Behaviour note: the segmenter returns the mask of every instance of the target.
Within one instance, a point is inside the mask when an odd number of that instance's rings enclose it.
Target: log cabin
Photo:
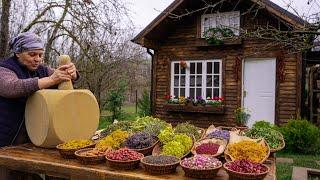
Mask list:
[[[250,117],[247,124],[250,128],[255,121],[264,120],[274,124],[281,125],[300,115],[301,107],[301,75],[302,67],[301,63],[302,53],[280,43],[272,38],[265,38],[241,36],[245,33],[271,28],[289,32],[305,28],[306,23],[304,20],[268,0],[209,0],[205,1],[195,0],[175,0],[157,17],[136,36],[131,41],[147,48],[148,53],[152,56],[152,77],[151,98],[152,114],[169,122],[175,124],[188,121],[200,127],[207,127],[212,124],[219,126],[236,126],[235,110],[242,107],[249,109]],[[201,97],[223,97],[222,105],[213,109],[206,106],[176,106],[168,104],[166,98],[169,94],[174,97],[196,98]],[[224,29],[220,27],[228,27],[227,29],[232,31],[233,38],[226,38],[214,44],[208,41],[206,34],[211,29]],[[224,36],[222,31],[219,36]]]

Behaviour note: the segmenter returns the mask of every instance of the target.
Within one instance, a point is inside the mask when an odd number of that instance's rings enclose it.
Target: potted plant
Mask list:
[[[237,125],[240,126],[246,126],[247,123],[250,117],[251,116],[249,112],[251,112],[246,108],[242,108],[240,107],[238,108],[234,111],[235,115],[235,120]]]
[[[222,101],[225,99],[222,97],[212,97],[214,98],[207,97],[206,105],[209,106],[217,107],[221,105],[222,105]]]
[[[234,35],[233,31],[229,28],[225,27],[217,27],[215,28],[210,28],[204,32],[204,37],[206,41],[210,44],[216,45],[220,45],[223,44],[223,39],[224,39],[228,37],[233,37]]]
[[[206,105],[206,101],[201,97],[203,96],[198,96],[194,102],[194,104],[195,106],[200,105],[205,106]]]

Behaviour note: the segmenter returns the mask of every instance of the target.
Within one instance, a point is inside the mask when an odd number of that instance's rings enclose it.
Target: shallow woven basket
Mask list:
[[[281,137],[281,146],[275,149],[271,149],[270,147],[270,152],[273,153],[281,150],[285,147],[285,143],[283,135],[279,132],[279,133]]]
[[[60,147],[64,144],[60,144],[55,147],[59,150],[60,155],[64,158],[69,159],[75,159],[76,157],[75,153],[76,151],[81,149],[90,148],[94,147],[96,143],[92,141],[92,144],[79,148],[69,149],[64,149]]]
[[[87,151],[90,151],[94,149],[95,148],[87,148],[85,149],[81,149],[76,151],[75,154],[78,161],[79,159],[80,163],[85,164],[100,164],[105,162],[106,160],[104,153],[103,155],[95,156],[84,156],[80,154]]]
[[[140,161],[144,156],[144,155],[140,153],[141,154],[141,158],[140,158],[136,160],[125,161],[113,160],[106,157],[108,156],[105,156],[106,160],[107,160],[107,164],[111,167],[117,169],[126,170],[130,170],[139,168]]]
[[[161,143],[159,143],[153,148],[152,155],[156,156],[154,155],[161,155],[162,153],[162,147]],[[185,158],[191,153],[191,149],[185,154],[184,155],[184,156],[179,159],[184,159]]]
[[[285,143],[284,138],[282,134],[282,132],[281,134],[278,130],[279,136],[280,134],[281,143],[280,147],[274,149],[270,148],[270,152],[273,153],[281,150],[285,147]],[[240,134],[243,135],[249,130],[247,129],[242,131],[241,130]]]
[[[146,156],[147,155],[151,155],[154,147],[159,143],[159,140],[157,141],[151,146],[146,148],[140,149],[132,149],[128,148],[131,150],[133,150],[140,153],[144,154]]]
[[[183,162],[180,162],[180,166],[181,166],[185,173],[185,176],[200,179],[210,179],[215,178],[219,170],[222,166],[222,164],[219,166],[215,168],[209,169],[199,170],[201,169],[194,169],[187,167],[183,166],[182,163]]]
[[[229,177],[229,179],[234,179],[251,180],[257,180],[264,179],[267,175],[269,173],[270,169],[269,167],[263,164],[261,164],[267,168],[267,171],[266,171],[262,173],[253,174],[251,173],[242,173],[234,171],[226,167],[227,164],[231,162],[228,162],[223,165],[223,166],[227,173],[228,173]]]
[[[177,166],[179,166],[180,160],[179,158],[175,157],[177,160],[176,162],[169,164],[158,165],[156,164],[152,164],[144,162],[144,160],[148,157],[143,157],[145,158],[141,159],[141,164],[144,170],[149,173],[152,174],[167,174],[174,173],[176,170]],[[173,155],[172,157],[174,157]]]
[[[228,162],[236,160],[237,159],[235,159],[229,154],[228,149],[228,148],[230,144],[228,144],[224,152],[224,156],[226,161]],[[267,153],[265,157],[264,156],[264,160],[263,158],[259,163],[262,163],[266,161],[269,157],[270,153],[270,149],[268,145],[264,139],[261,139],[266,147],[267,147]]]
[[[220,157],[224,152],[226,148],[227,144],[227,140],[216,138],[205,138],[200,140],[196,142],[195,142],[191,150],[192,154],[196,155],[197,154],[196,151],[196,147],[200,145],[201,144],[202,144],[201,142],[205,143],[208,142],[212,142],[220,145],[219,150],[221,146],[221,148],[222,148],[220,152],[219,151],[215,154],[213,155],[209,155],[215,157]]]

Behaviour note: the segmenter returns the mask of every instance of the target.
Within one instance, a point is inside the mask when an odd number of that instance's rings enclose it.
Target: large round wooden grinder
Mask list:
[[[71,81],[65,81],[59,85],[58,89],[46,89],[35,92],[27,101],[25,113],[25,122],[27,131],[31,141],[37,146],[49,148],[54,147],[58,144],[77,139],[90,139],[94,134],[98,126],[100,114],[98,103],[94,95],[88,90],[74,90]],[[58,58],[60,66],[71,62],[70,57],[66,55],[63,55]]]

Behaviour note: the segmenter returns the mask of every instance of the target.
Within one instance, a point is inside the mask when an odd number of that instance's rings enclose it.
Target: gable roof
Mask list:
[[[290,12],[284,9],[278,5],[269,0],[250,0],[250,1],[258,4],[263,7],[268,11],[273,14],[282,19],[286,22],[297,28],[303,28],[307,23],[306,21]],[[187,0],[175,0],[163,11],[148,25],[137,35],[131,40],[133,42],[144,46],[144,42],[145,36],[153,30],[162,22],[176,9],[184,2]]]

